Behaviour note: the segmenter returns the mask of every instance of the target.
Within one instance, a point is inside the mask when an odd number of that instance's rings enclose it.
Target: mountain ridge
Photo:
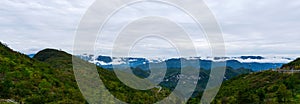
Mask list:
[[[148,66],[150,65],[148,64],[159,64],[166,63],[167,67],[172,68],[179,68],[182,66],[180,65],[181,61],[187,62],[198,61],[199,61],[199,64],[193,64],[188,66],[193,67],[199,67],[199,66],[204,69],[209,70],[212,68],[211,64],[213,63],[217,63],[226,62],[227,64],[226,66],[222,66],[221,67],[225,67],[227,66],[236,69],[242,68],[251,69],[254,71],[258,71],[272,69],[276,69],[281,67],[281,66],[286,63],[267,62],[263,63],[257,62],[241,62],[237,59],[235,58],[231,59],[227,58],[226,61],[222,61],[204,60],[198,57],[199,58],[174,58],[163,60],[162,59],[156,60],[151,60],[144,58],[133,58],[131,57],[121,58],[105,56],[98,56],[95,60],[91,57],[87,56],[77,56],[80,57],[80,58],[95,64],[98,66],[108,69],[112,69],[114,65],[114,67],[125,67],[127,66],[136,68],[137,67],[138,67],[144,70],[149,70]],[[288,59],[282,58],[286,61]],[[216,67],[220,67],[220,66],[214,66]],[[183,66],[181,67],[186,67],[187,66]],[[224,60],[226,59],[222,59],[220,60]],[[259,56],[254,56],[257,57]]]
[[[16,52],[4,45],[0,43],[0,99],[6,99],[22,103],[87,103],[83,97],[77,85],[72,66],[72,55],[60,50],[50,49],[46,49],[39,52],[32,58],[18,52]],[[226,103],[251,102],[269,102],[273,103],[280,102],[298,102],[300,95],[298,95],[299,89],[298,89],[300,82],[294,79],[299,79],[298,74],[293,74],[296,76],[291,78],[290,74],[280,73],[273,71],[253,72],[249,69],[239,68],[241,69],[235,69],[231,67],[226,67],[226,70],[224,79],[225,83],[221,88],[216,98],[213,102],[218,104],[228,102]],[[117,98],[128,103],[132,103],[155,102],[169,95],[175,86],[174,83],[179,79],[176,79],[179,73],[176,67],[171,68],[164,80],[160,85],[162,86],[162,90],[155,88],[145,91],[141,91],[135,90],[123,84],[116,76],[113,71],[97,67],[98,73],[106,87]],[[189,99],[189,103],[197,103],[202,93],[206,86],[207,81],[209,77],[210,70],[199,69],[201,70],[199,76],[194,78],[199,78],[197,86],[191,99]],[[170,61],[172,63],[179,64],[178,58]],[[246,93],[244,89],[252,89],[251,93]],[[137,69],[138,73],[134,74],[138,74],[145,73],[141,70]],[[83,60],[81,61],[92,66],[94,65]],[[233,88],[237,90],[232,90],[232,92],[225,92]],[[171,101],[174,103],[179,99],[172,99]],[[181,76],[184,78],[188,78],[191,76]],[[265,98],[260,98],[262,93]],[[298,63],[297,60],[290,63]],[[267,85],[261,89],[259,87]],[[256,82],[256,85],[251,85]],[[289,96],[291,91],[292,96]],[[240,94],[245,93],[245,96]],[[147,75],[141,74],[147,77]],[[288,97],[282,97],[283,95]],[[5,100],[0,100],[0,101],[7,101]],[[132,68],[133,72],[135,69]],[[156,92],[160,91],[159,94]]]
[[[1,43],[0,48],[0,77],[1,81],[0,82],[0,99],[10,99],[17,102],[22,103],[49,103],[53,102],[60,103],[84,103],[86,102],[82,96],[73,78],[70,78],[72,74],[71,72],[55,68],[51,68],[51,66],[47,63],[39,61],[35,59],[30,58],[22,53],[16,52]],[[71,96],[64,96],[66,95],[73,95]]]
[[[72,55],[62,51],[53,49],[46,49],[41,51],[32,58],[18,52],[16,52],[4,45],[0,44],[0,87],[0,103],[5,103],[8,101],[13,101],[16,103],[68,103],[83,104],[87,103],[79,89],[77,85],[72,66]],[[138,99],[148,99],[147,102],[154,102],[163,98],[170,93],[168,89],[162,88],[159,93],[156,92],[160,89],[155,88],[148,91],[141,91],[135,90],[124,85],[115,75],[112,71],[107,70],[97,67],[97,69],[103,82],[115,97],[124,101],[128,103],[140,103],[144,102]],[[93,64],[88,63],[82,60],[82,62],[88,65],[93,66]],[[107,101],[112,102],[110,99],[106,99]]]
[[[0,49],[1,50],[0,55],[0,79],[2,79],[0,85],[0,99],[7,99],[22,103],[87,103],[78,88],[72,67],[72,55],[62,51],[53,49],[46,49],[39,52],[32,58],[18,52],[16,52],[5,46],[1,44]],[[170,69],[167,74],[166,79],[160,84],[161,88],[154,88],[150,90],[144,91],[135,90],[123,84],[116,76],[113,71],[97,67],[100,77],[105,85],[112,94],[119,99],[128,103],[133,103],[154,102],[162,99],[170,94],[172,90],[176,85],[177,77],[179,73],[176,69]],[[202,84],[196,85],[199,92],[195,92],[195,96],[204,89],[210,71],[206,70],[202,70],[202,71],[198,77],[204,80],[197,80]],[[230,78],[245,72],[241,71],[238,71],[228,68],[228,73],[226,77]],[[82,62],[87,64],[93,66],[94,64],[86,62],[83,59]],[[178,99],[173,99],[171,100],[174,104]],[[188,78],[192,76],[183,76],[181,77]],[[145,100],[138,100],[140,99],[147,99]]]
[[[217,95],[213,101],[212,104],[222,104],[226,103],[233,104],[237,103],[240,104],[250,104],[254,103],[265,104],[279,104],[283,103],[290,104],[295,104],[300,103],[300,81],[297,79],[300,79],[300,73],[282,73],[272,70],[266,70],[268,71],[256,72],[248,74],[243,74],[237,77],[228,80],[224,82],[223,83]],[[299,59],[299,58],[289,63],[284,65],[283,67],[293,67],[293,65],[298,65]],[[201,97],[201,95],[199,95],[199,96],[190,100],[190,103],[194,103],[199,101]]]

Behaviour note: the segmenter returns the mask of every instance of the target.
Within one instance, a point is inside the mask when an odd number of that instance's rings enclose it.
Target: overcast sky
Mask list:
[[[300,0],[261,0],[257,1],[249,0],[205,0],[205,2],[212,11],[220,25],[222,29],[225,42],[227,56],[255,55],[268,56],[282,56],[295,57],[300,56]],[[84,13],[93,2],[93,0],[52,0],[48,1],[42,0],[2,0],[0,4],[0,41],[5,43],[15,50],[28,54],[35,53],[45,48],[50,48],[61,49],[68,52],[72,52],[73,43],[76,30]],[[134,56],[153,55],[157,55],[164,56],[176,51],[169,43],[160,39],[150,38],[141,41],[134,46],[132,51]],[[149,9],[166,16],[173,17],[175,18],[181,15],[175,9],[169,8],[166,6],[155,5],[150,3],[139,7],[132,7],[112,18],[119,21],[126,21],[126,18],[131,18],[143,9]],[[198,50],[198,53],[203,56],[209,55],[209,50],[206,45],[206,40],[201,36],[195,36],[193,41]],[[111,45],[109,37],[103,37],[100,42],[101,46],[98,53],[101,54],[108,54]],[[192,26],[188,29],[193,30],[192,24],[187,19],[181,18],[176,18],[183,24],[188,24],[185,26]],[[108,33],[116,31],[114,28],[107,29]]]

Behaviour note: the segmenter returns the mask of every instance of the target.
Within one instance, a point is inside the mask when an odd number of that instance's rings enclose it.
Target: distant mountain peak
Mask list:
[[[44,61],[50,58],[56,57],[67,58],[71,58],[71,54],[69,54],[63,51],[55,49],[51,49],[47,48],[49,49],[45,49],[41,51],[40,51],[36,54],[35,54],[33,58],[36,59],[40,61]]]
[[[244,59],[266,59],[264,57],[260,56],[242,56],[239,58]]]
[[[300,68],[300,58],[297,58],[297,59],[289,63],[283,65],[282,68],[285,69],[292,69],[299,70]]]

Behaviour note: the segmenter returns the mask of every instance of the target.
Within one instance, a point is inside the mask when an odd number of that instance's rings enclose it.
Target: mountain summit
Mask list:
[[[13,101],[21,103],[84,103],[86,102],[80,92],[75,81],[72,71],[68,71],[53,67],[51,63],[40,61],[36,59],[32,59],[25,55],[14,51],[2,44],[0,44],[0,80],[1,78],[0,85],[0,99],[6,99],[10,101]],[[44,54],[45,56],[44,60],[48,60],[51,59],[51,55]]]

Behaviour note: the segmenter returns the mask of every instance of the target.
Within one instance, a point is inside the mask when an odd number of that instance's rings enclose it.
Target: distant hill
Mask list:
[[[53,49],[45,49],[41,51],[36,54],[34,54],[36,55],[32,58],[37,60],[39,61],[47,63],[53,67],[51,68],[63,69],[61,70],[68,68],[68,70],[72,70],[73,66],[72,68],[72,55],[67,53],[66,52]]]
[[[83,97],[77,85],[74,75],[72,63],[72,55],[62,51],[51,49],[46,49],[39,52],[31,58],[21,53],[14,51],[2,44],[0,44],[0,80],[1,78],[0,87],[0,103],[4,101],[13,101],[21,103],[74,103],[78,104],[83,103],[87,103]],[[108,90],[117,98],[128,103],[152,103],[161,100],[170,94],[178,81],[177,77],[180,72],[175,68],[169,70],[163,82],[161,83],[162,89],[154,88],[144,91],[133,89],[123,84],[116,76],[113,71],[104,69],[97,67],[100,77]],[[197,89],[193,96],[197,96],[204,89],[208,79],[210,71],[208,70],[201,70],[198,83]],[[235,70],[227,66],[224,81],[238,75],[248,73],[253,71],[246,69],[239,69]],[[132,68],[137,76],[148,77],[144,70],[136,69]],[[81,62],[92,66],[95,64],[88,63],[82,60]],[[177,99],[171,99],[174,104]],[[188,78],[189,76],[181,76]],[[124,75],[128,75],[125,72]]]
[[[167,67],[171,69],[173,68],[190,67],[201,67],[202,69],[209,70],[212,68],[211,65],[214,61],[215,63],[222,62],[226,62],[226,66],[215,66],[218,67],[230,67],[234,69],[239,69],[241,68],[250,69],[254,71],[260,71],[272,69],[276,69],[282,67],[282,65],[288,62],[293,61],[289,58],[281,57],[272,57],[252,56],[230,57],[226,57],[204,58],[198,57],[180,58],[160,59],[161,58],[156,59],[152,59],[133,57],[118,57],[100,56],[96,57],[93,55],[89,55],[85,54],[87,55],[79,55],[78,57],[95,64],[100,67],[108,69],[112,69],[113,65],[120,68],[127,66],[128,64],[130,67],[137,68],[144,70],[148,70],[149,68],[149,64],[157,64],[166,63]],[[191,62],[196,60],[199,61],[199,64],[191,64],[184,66],[180,65],[181,61],[187,62]]]
[[[221,87],[217,95],[213,101],[213,104],[279,104],[283,103],[290,104],[299,104],[300,102],[300,73],[289,74],[285,73],[281,73],[274,71],[270,70],[268,71],[259,72],[248,74],[244,74],[224,82]],[[296,65],[298,65],[299,59],[285,65],[285,67],[293,67]],[[197,96],[199,97],[193,98],[190,100],[190,104],[191,103],[199,102],[201,95]]]
[[[297,59],[287,64],[284,64],[282,67],[282,69],[289,69],[300,70],[300,58],[297,58]]]
[[[36,55],[34,54],[29,54],[26,56],[30,56],[28,57],[32,58]]]
[[[12,101],[20,103],[32,103],[36,104],[45,103],[62,103],[81,104],[87,103],[81,93],[77,85],[74,75],[72,67],[72,55],[62,51],[51,49],[46,49],[39,52],[32,58],[29,58],[28,56],[14,51],[2,44],[0,44],[0,80],[1,78],[0,87],[0,103],[8,101]],[[158,101],[167,96],[171,93],[169,89],[162,88],[158,94],[158,88],[154,88],[150,90],[146,91],[142,91],[133,89],[124,85],[116,76],[113,71],[102,69],[98,67],[98,71],[103,82],[113,95],[119,99],[128,103],[140,103],[147,102],[149,103]],[[82,60],[82,63],[93,66],[93,64],[87,63]],[[173,103],[177,102],[175,98]]]
[[[222,103],[247,103],[251,104],[256,103],[266,103],[270,104],[283,103],[300,103],[300,81],[297,79],[300,79],[300,74],[296,74],[292,75],[290,74],[286,74],[270,71],[264,71],[266,72],[261,72],[252,74],[244,75],[238,77],[225,82],[220,89],[220,90],[213,103],[219,104]]]
[[[28,56],[14,51],[10,49],[6,46],[0,43],[0,80],[1,78],[0,87],[0,99],[9,99],[13,101],[19,102],[30,103],[86,103],[78,88],[73,75],[72,71],[69,70],[67,71],[63,69],[52,67],[52,65],[48,63],[29,58]]]

